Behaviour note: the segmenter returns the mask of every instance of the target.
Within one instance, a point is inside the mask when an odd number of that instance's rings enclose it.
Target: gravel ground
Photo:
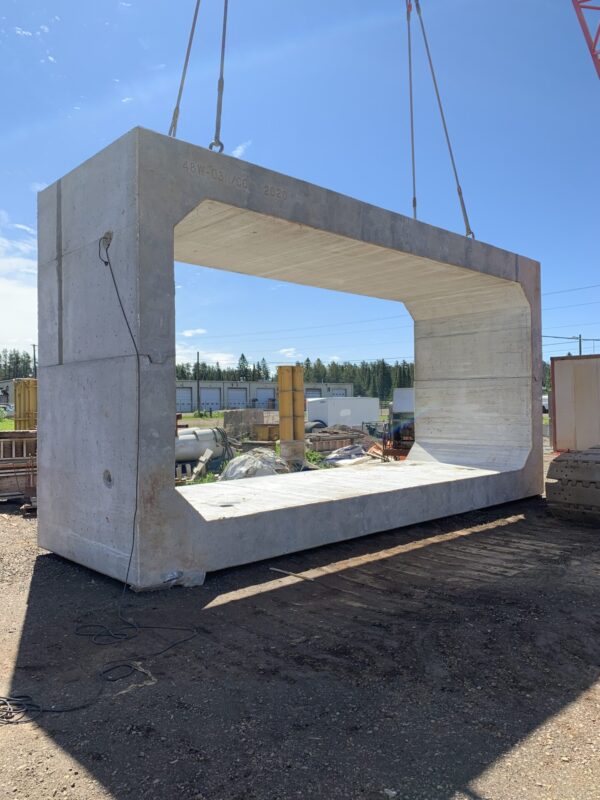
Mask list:
[[[600,541],[596,530],[553,520],[540,498],[417,526],[209,576],[204,587],[127,596],[127,614],[143,625],[193,625],[199,636],[154,658],[142,659],[178,637],[170,631],[147,630],[130,642],[100,647],[74,632],[78,622],[115,626],[120,584],[36,548],[36,520],[22,518],[13,507],[0,506],[0,693],[28,693],[47,706],[78,704],[103,691],[98,700],[79,712],[44,714],[29,724],[0,727],[0,796],[11,798],[238,800],[332,799],[467,800],[598,800],[600,793]],[[114,683],[101,682],[97,673],[105,662],[126,657],[138,661],[143,670]]]

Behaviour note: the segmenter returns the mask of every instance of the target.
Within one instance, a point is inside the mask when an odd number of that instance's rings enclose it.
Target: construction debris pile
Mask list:
[[[305,398],[303,367],[286,365],[278,367],[278,410],[264,410],[253,408],[223,411],[223,428],[203,429],[181,425],[176,443],[176,479],[181,483],[207,482],[365,464],[406,458],[414,437],[414,413],[406,415],[409,419],[398,419],[394,409],[394,403],[390,403],[387,421],[382,420],[378,398],[348,397]],[[413,425],[411,436],[406,435],[409,423]]]
[[[386,455],[379,430],[373,425],[368,425],[368,432],[359,428],[343,425],[324,426],[310,422],[305,423],[305,458],[303,462],[292,464],[281,455],[277,412],[249,409],[224,412],[223,428],[179,428],[176,443],[176,483],[183,484],[232,480],[302,471],[360,465],[398,459]]]
[[[233,458],[225,467],[218,480],[234,480],[247,478],[290,473],[290,468],[287,463],[272,450],[264,448],[256,448],[248,452]]]

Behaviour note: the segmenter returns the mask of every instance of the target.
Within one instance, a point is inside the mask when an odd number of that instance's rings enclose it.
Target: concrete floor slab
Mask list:
[[[464,480],[470,480],[496,474],[490,470],[430,462],[403,461],[398,462],[362,464],[341,468],[284,475],[260,477],[249,479],[178,487],[177,491],[207,521],[235,518],[304,506],[325,504],[353,498],[373,498],[377,501],[385,500],[388,493],[394,493],[398,511],[398,524],[402,525],[401,502],[406,490],[418,488],[424,498],[429,487],[438,484],[452,484]],[[438,509],[431,508],[433,518],[440,515]]]
[[[241,161],[142,129],[135,129],[42,192],[39,201],[39,326],[45,334],[40,343],[39,485],[39,539],[42,546],[141,588],[172,582],[200,583],[206,571],[540,493],[542,487],[541,366],[539,265],[534,261]],[[406,464],[313,476],[297,475],[180,490],[174,488],[175,336],[174,259],[269,278],[404,302],[415,322],[416,443]],[[100,239],[111,231],[110,258],[140,357],[136,358],[108,270],[98,256]],[[319,502],[302,502],[309,494]]]

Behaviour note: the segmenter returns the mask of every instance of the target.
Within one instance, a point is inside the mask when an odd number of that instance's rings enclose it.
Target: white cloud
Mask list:
[[[121,99],[121,102],[125,104],[131,103],[133,100],[133,98],[131,97],[126,97]]]
[[[297,360],[303,358],[303,355],[297,351],[295,347],[289,347],[287,348],[283,348],[277,351],[281,355],[288,359],[293,359]]]
[[[15,32],[18,36],[29,37],[33,36],[32,32],[21,28],[17,26],[17,27],[14,28]]]
[[[252,140],[247,140],[234,148],[232,152],[233,156],[241,159],[244,155],[246,151],[250,146],[252,144]]]
[[[187,338],[196,337],[194,336],[205,334],[208,330],[201,328],[194,329],[189,329],[182,331],[181,335]]]
[[[26,225],[18,223],[12,223],[6,211],[0,210],[0,272],[15,278],[19,275],[35,275],[37,270],[37,246],[36,233],[34,229]]]
[[[120,6],[127,7],[131,7],[132,5],[132,3],[124,2],[120,2]]]
[[[19,223],[12,223],[7,213],[0,209],[0,296],[2,300],[2,311],[0,315],[0,340],[5,347],[24,349],[37,340],[37,292],[35,282],[35,276],[37,272],[37,246],[35,230],[29,226]]]
[[[51,63],[56,63],[56,59],[51,55],[46,56]]]
[[[35,229],[34,229],[29,226],[23,224],[15,223],[11,225],[13,229],[21,230],[34,236],[36,235],[36,233]]]
[[[4,348],[30,349],[31,343],[37,341],[37,290],[35,286],[0,276],[0,297],[2,297],[2,312],[0,316],[0,340]]]
[[[331,355],[329,358],[330,361],[341,361],[340,356],[336,355]]]
[[[32,192],[36,193],[41,191],[46,188],[47,188],[48,184],[43,182],[32,182],[29,187]]]
[[[46,25],[40,25],[40,32],[44,33],[48,33],[50,32],[50,28]]]
[[[176,359],[177,363],[192,363],[196,361],[197,353],[199,352],[200,361],[209,364],[219,363],[221,367],[231,367],[237,365],[239,356],[233,353],[217,351],[208,351],[198,350],[192,346],[186,343],[177,343],[176,350]]]

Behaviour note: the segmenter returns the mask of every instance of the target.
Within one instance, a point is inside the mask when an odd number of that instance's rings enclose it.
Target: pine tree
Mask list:
[[[323,362],[318,357],[313,364],[313,381],[321,383],[326,381],[327,375],[327,369]]]
[[[250,372],[248,362],[244,354],[242,353],[239,358],[237,368],[237,379],[244,381],[248,380]]]
[[[310,382],[314,381],[313,368],[310,358],[306,357],[304,364],[304,378],[305,382]]]
[[[264,357],[263,357],[260,363],[261,367],[262,375],[263,380],[267,381],[271,379],[270,369]]]

